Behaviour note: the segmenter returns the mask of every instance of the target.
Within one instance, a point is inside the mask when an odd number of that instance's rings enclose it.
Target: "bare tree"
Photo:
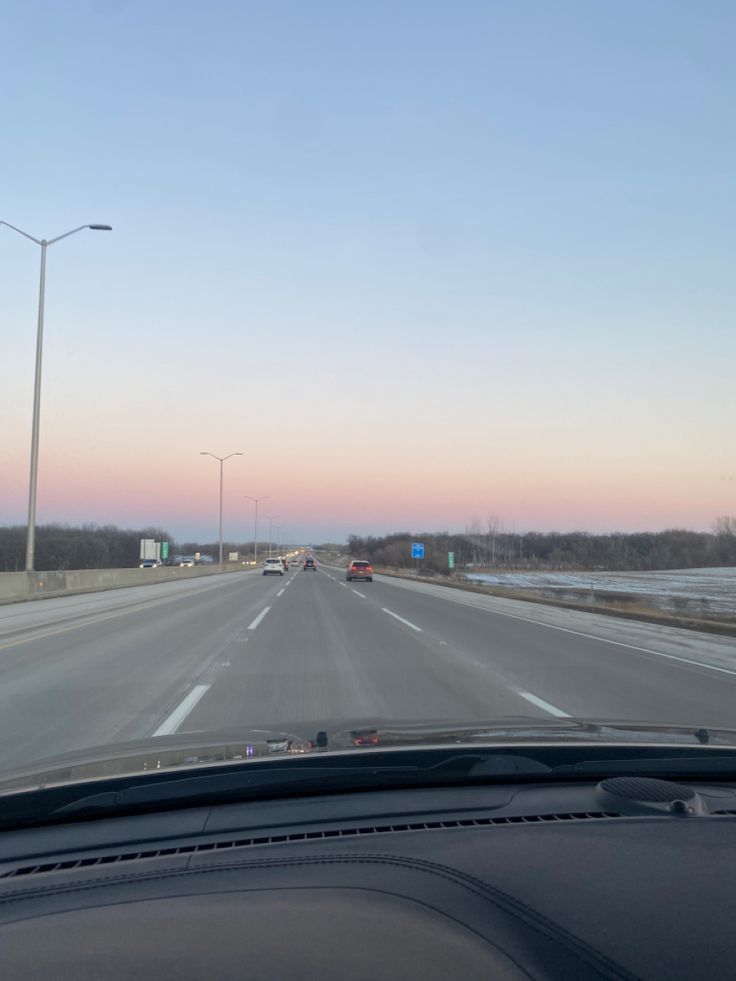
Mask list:
[[[736,537],[736,516],[723,515],[716,518],[713,523],[712,528],[715,535],[722,536],[732,536]]]
[[[472,563],[477,566],[482,560],[482,528],[479,519],[474,516],[470,524],[465,526],[465,533],[472,549]]]
[[[498,515],[492,515],[487,518],[487,528],[486,535],[487,539],[490,543],[490,554],[491,566],[495,568],[496,562],[496,555],[497,539],[503,528],[503,524]]]

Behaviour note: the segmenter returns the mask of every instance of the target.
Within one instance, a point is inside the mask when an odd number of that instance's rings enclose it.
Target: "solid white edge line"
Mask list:
[[[513,689],[520,697],[553,716],[561,718],[569,718],[570,714],[560,709],[543,699],[529,692]]]
[[[492,615],[514,619],[603,643],[621,647],[688,664],[692,666],[736,677],[736,670],[712,665],[681,656],[667,653],[619,641],[614,640],[565,627],[502,611],[471,604],[466,605]]]
[[[153,737],[168,735],[174,734],[187,716],[209,689],[210,685],[201,684],[194,687],[182,701],[155,731]]]
[[[382,608],[382,611],[409,627],[413,630],[417,632],[423,632],[422,628],[419,627],[395,613],[391,611],[386,608]]]
[[[284,592],[284,587],[276,594],[278,599]]]
[[[250,630],[255,630],[269,611],[271,607],[267,606],[261,611],[251,623],[248,628]]]

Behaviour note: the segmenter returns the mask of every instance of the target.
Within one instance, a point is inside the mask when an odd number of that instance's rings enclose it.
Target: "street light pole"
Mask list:
[[[48,246],[84,229],[107,231],[112,230],[111,226],[98,224],[89,224],[78,227],[51,240],[40,240],[7,222],[0,220],[0,226],[5,226],[17,232],[41,247],[41,257],[35,369],[29,488],[28,519],[25,570],[29,572],[34,570],[35,561],[35,533],[40,417],[40,404],[45,291],[46,251]]]
[[[258,527],[258,505],[260,501],[268,498],[267,494],[257,499],[245,494],[245,498],[254,502],[255,506],[254,544],[254,562],[257,566]]]
[[[220,467],[219,500],[219,566],[223,567],[223,465],[224,461],[234,456],[244,455],[241,452],[235,452],[223,457],[220,457],[208,451],[200,451],[200,455],[208,455],[219,461]]]
[[[263,515],[269,519],[269,558],[272,554],[272,530],[273,520],[281,515]]]
[[[46,242],[41,242],[41,257],[36,350],[31,446],[26,553],[26,571],[33,571],[35,564],[35,536],[37,493],[37,481],[40,423],[40,401],[45,295]]]

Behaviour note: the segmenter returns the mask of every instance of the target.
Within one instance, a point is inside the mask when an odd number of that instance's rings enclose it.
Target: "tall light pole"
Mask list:
[[[260,501],[268,498],[268,494],[258,498],[254,498],[246,494],[244,498],[251,500],[255,505],[255,514],[254,537],[254,562],[257,566],[258,527],[258,505]]]
[[[45,294],[46,247],[84,229],[104,231],[112,230],[111,225],[89,224],[81,226],[50,240],[36,238],[7,222],[0,220],[0,224],[10,228],[41,247],[40,279],[34,389],[29,490],[28,519],[25,569],[30,572],[34,570],[35,547],[35,529],[39,438],[40,416],[40,398]]]
[[[200,451],[200,455],[208,455],[219,461],[220,466],[219,503],[219,564],[222,568],[223,562],[223,465],[224,461],[234,456],[243,455],[242,452],[235,452],[223,457],[220,457],[208,451]]]
[[[263,515],[269,519],[269,558],[272,553],[272,530],[273,520],[279,517],[278,513],[277,515]]]

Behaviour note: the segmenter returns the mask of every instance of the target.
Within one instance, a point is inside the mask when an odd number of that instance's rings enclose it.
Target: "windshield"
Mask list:
[[[107,755],[163,766],[160,746],[196,762],[226,746],[229,759],[309,754],[339,744],[357,752],[458,738],[522,738],[521,732],[606,740],[666,737],[697,743],[696,732],[736,732],[735,219],[736,5],[729,3],[502,3],[495,0],[241,3],[7,2],[3,19],[4,90],[0,274],[3,380],[0,390],[0,778],[62,758],[84,773]]]

